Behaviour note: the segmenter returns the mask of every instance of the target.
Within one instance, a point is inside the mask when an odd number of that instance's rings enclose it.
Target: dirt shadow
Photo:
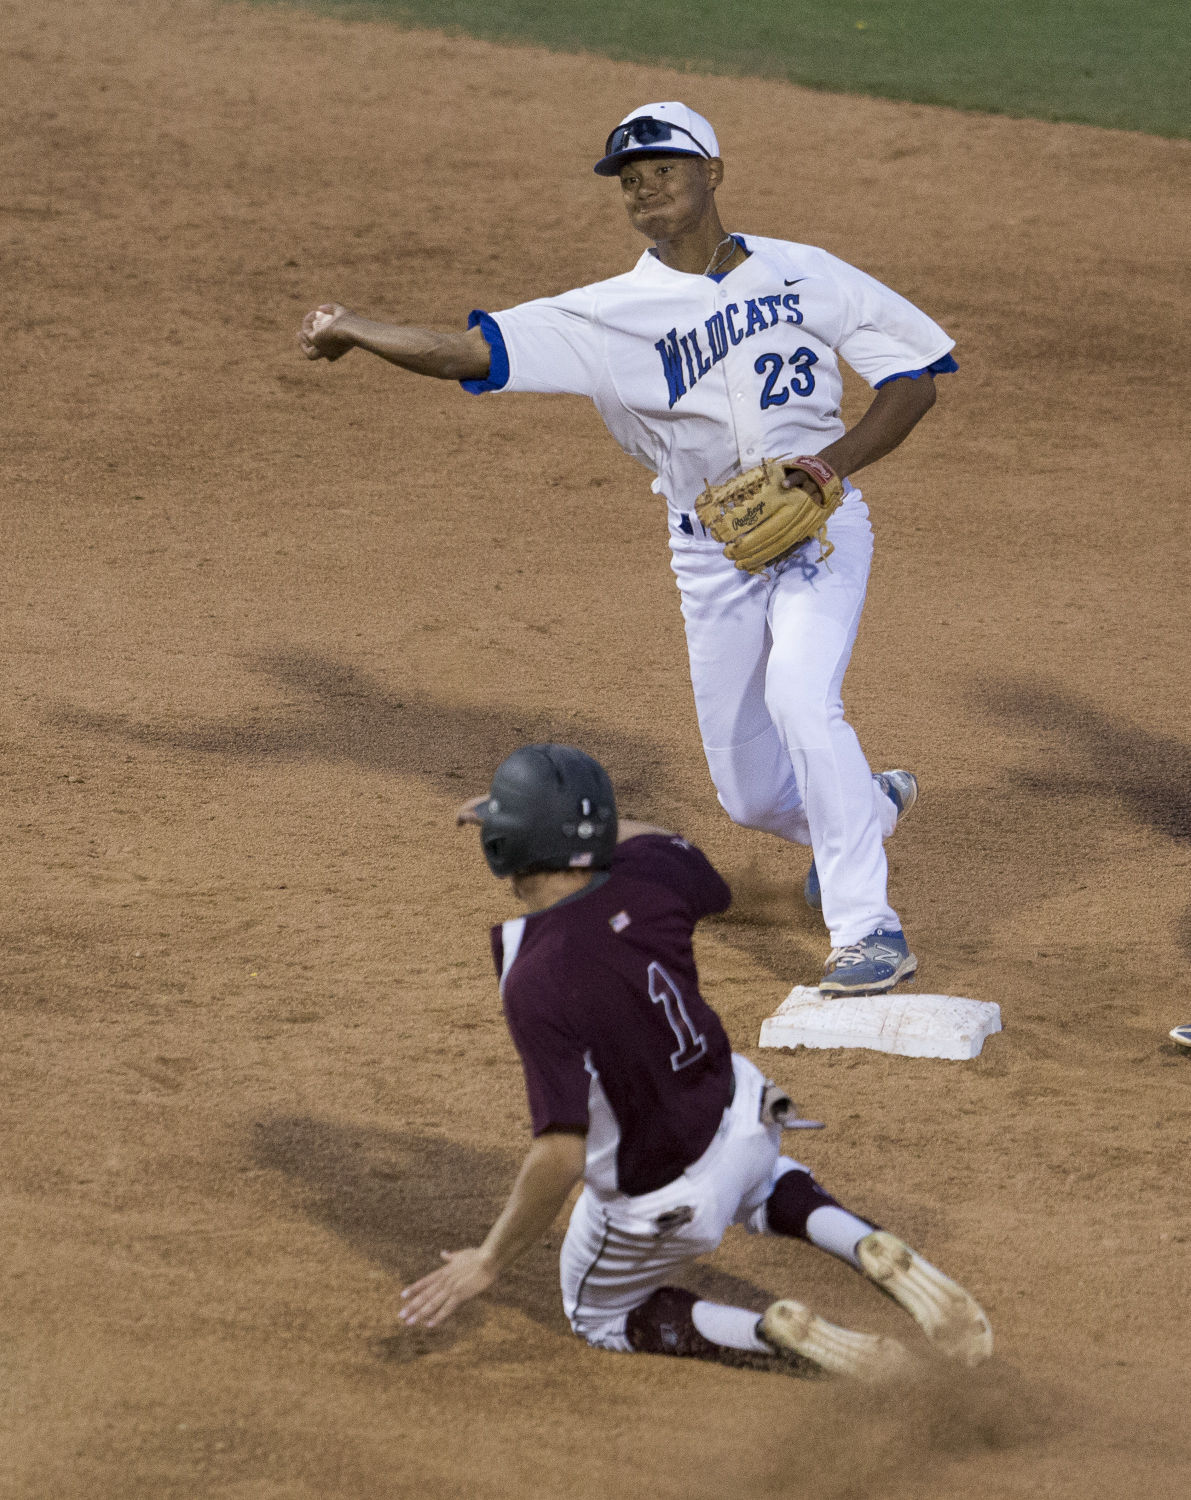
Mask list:
[[[804,866],[810,863],[810,851],[793,848],[788,851],[792,869],[798,872],[780,880],[769,877],[754,864],[721,871],[732,888],[733,900],[728,911],[707,921],[705,927],[720,941],[746,956],[753,962],[787,984],[816,982],[830,942],[820,914],[807,907],[803,895]]]
[[[576,719],[507,708],[497,702],[481,706],[444,701],[413,688],[395,693],[347,662],[310,651],[279,651],[256,657],[248,664],[294,700],[283,706],[269,705],[198,725],[140,723],[118,714],[98,714],[67,707],[55,715],[55,722],[87,733],[105,735],[136,744],[234,760],[346,762],[367,771],[394,776],[418,775],[446,796],[459,797],[486,786],[493,770],[511,750],[525,743],[553,741],[578,745],[603,763],[612,775],[622,813],[671,828],[686,821],[661,749],[648,739]],[[817,972],[822,944],[819,919],[802,904],[800,880],[770,885],[748,871],[733,876],[734,905],[726,921],[717,925],[717,935],[778,976]],[[805,952],[799,942],[802,927],[808,934]]]
[[[517,1157],[503,1151],[460,1145],[437,1135],[346,1124],[308,1117],[281,1117],[258,1123],[254,1129],[253,1156],[260,1166],[281,1172],[298,1187],[306,1213],[344,1240],[355,1251],[391,1275],[398,1286],[440,1265],[440,1250],[480,1243],[499,1211],[517,1170]],[[505,1275],[490,1296],[493,1301],[514,1307],[551,1331],[567,1332],[558,1289],[557,1230],[546,1246],[531,1251]],[[475,1326],[483,1311],[479,1304],[466,1308],[433,1338],[442,1349]]]
[[[1091,703],[1061,689],[1037,683],[1003,683],[981,696],[984,706],[996,717],[1030,731],[1037,753],[1052,750],[1045,769],[1028,769],[1013,773],[1020,789],[1039,802],[1076,800],[1084,804],[1115,803],[1144,828],[1181,844],[1191,843],[1191,746],[1178,739],[1153,733],[1123,717],[1111,715]],[[1176,940],[1181,951],[1191,958],[1191,905],[1180,920]]]
[[[503,1151],[462,1145],[434,1135],[290,1116],[260,1122],[254,1127],[253,1158],[259,1166],[282,1173],[299,1188],[305,1211],[400,1284],[438,1266],[440,1249],[480,1243],[500,1209],[516,1173],[519,1158]],[[566,1224],[561,1217],[543,1243],[514,1264],[489,1295],[490,1300],[514,1308],[551,1332],[570,1333],[562,1310],[558,1278],[558,1251]],[[774,1293],[704,1263],[694,1262],[674,1279],[715,1299],[764,1310]],[[482,1303],[464,1309],[432,1339],[440,1350],[471,1329],[483,1315]],[[378,1351],[385,1358],[404,1358],[403,1341],[415,1334],[405,1332],[379,1342]],[[415,1346],[426,1338],[418,1332]]]
[[[1048,769],[1016,773],[1025,789],[1042,798],[1079,796],[1089,801],[1114,800],[1143,826],[1180,842],[1191,842],[1191,746],[1170,737],[1155,735],[1123,717],[1114,717],[1086,701],[1064,691],[1039,684],[1005,683],[982,695],[983,706],[995,716],[1031,731],[1039,751],[1049,746],[1061,753],[1048,761]]]
[[[293,700],[282,706],[270,705],[188,727],[172,723],[138,723],[124,716],[63,709],[55,718],[60,724],[145,745],[233,759],[345,761],[362,769],[394,776],[419,775],[446,794],[486,785],[493,769],[513,748],[526,743],[552,741],[579,745],[607,766],[624,804],[632,802],[647,816],[663,785],[662,753],[651,741],[560,715],[509,708],[495,702],[481,706],[446,701],[412,688],[394,694],[352,664],[311,651],[278,651],[256,657],[247,664]]]

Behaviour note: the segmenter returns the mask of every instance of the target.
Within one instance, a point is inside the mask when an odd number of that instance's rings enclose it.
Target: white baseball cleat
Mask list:
[[[1169,1033],[1170,1038],[1177,1044],[1185,1048],[1191,1049],[1191,1025],[1181,1025],[1173,1028]]]
[[[877,1230],[863,1238],[855,1248],[863,1272],[913,1317],[941,1353],[972,1368],[992,1354],[993,1337],[989,1321],[974,1297],[891,1233]]]
[[[804,1304],[791,1300],[781,1300],[770,1305],[757,1327],[760,1336],[777,1350],[800,1356],[826,1373],[871,1381],[888,1380],[906,1372],[912,1362],[904,1347],[894,1338],[857,1332],[835,1325],[811,1312]]]

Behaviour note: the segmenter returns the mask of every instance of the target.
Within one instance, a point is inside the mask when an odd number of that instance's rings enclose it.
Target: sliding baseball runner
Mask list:
[[[713,1251],[730,1225],[807,1242],[853,1266],[909,1311],[938,1352],[971,1367],[990,1355],[993,1340],[987,1319],[970,1295],[900,1240],[841,1206],[802,1164],[781,1153],[783,1129],[802,1124],[788,1096],[732,1050],[719,1018],[700,993],[691,937],[699,918],[727,908],[731,892],[701,852],[668,830],[618,820],[613,788],[602,766],[576,748],[549,744],[520,747],[496,769],[489,794],[460,808],[459,820],[478,824],[484,855],[493,874],[507,878],[524,913],[493,929],[493,950],[508,1027],[522,1060],[534,1137],[504,1209],[481,1245],[443,1253],[444,1264],[403,1291],[403,1320],[433,1327],[492,1286],[509,1264],[545,1234],[575,1184],[584,1180],[561,1250],[562,1304],[576,1334],[604,1349],[723,1359],[744,1354],[862,1378],[887,1378],[909,1368],[913,1356],[898,1340],[835,1326],[796,1300],[779,1299],[762,1311],[705,1300],[674,1281],[694,1258]]]

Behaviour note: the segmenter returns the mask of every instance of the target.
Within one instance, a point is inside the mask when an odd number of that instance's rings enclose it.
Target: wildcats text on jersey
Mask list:
[[[799,307],[799,294],[775,293],[745,300],[743,308],[733,301],[704,321],[705,351],[698,330],[693,328],[680,336],[675,327],[654,344],[661,359],[668,387],[670,408],[693,387],[735,346],[758,333],[774,327],[780,322],[796,325],[803,323],[803,315]]]

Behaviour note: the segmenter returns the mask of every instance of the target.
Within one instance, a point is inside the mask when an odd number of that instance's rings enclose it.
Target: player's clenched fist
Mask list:
[[[305,356],[312,360],[323,358],[333,360],[340,358],[353,347],[353,342],[336,331],[337,326],[348,313],[348,309],[338,304],[324,304],[306,314],[298,334],[298,342]]]

